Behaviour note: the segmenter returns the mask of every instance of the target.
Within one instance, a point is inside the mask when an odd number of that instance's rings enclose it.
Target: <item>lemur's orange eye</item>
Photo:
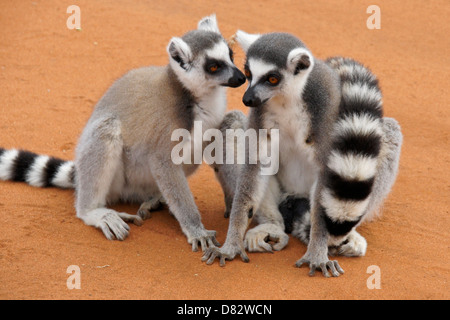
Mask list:
[[[212,72],[216,72],[218,69],[218,65],[215,64],[215,65],[210,66],[209,70]]]
[[[244,72],[246,77],[249,78],[251,77],[251,72],[247,69],[245,69]]]
[[[274,85],[278,83],[279,81],[279,79],[278,78],[274,76],[270,76],[268,79],[269,82]]]

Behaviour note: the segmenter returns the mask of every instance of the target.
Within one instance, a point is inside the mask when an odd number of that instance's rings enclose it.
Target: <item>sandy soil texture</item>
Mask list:
[[[250,263],[244,263],[238,258],[221,268],[216,263],[211,266],[201,263],[201,252],[193,253],[174,218],[163,210],[156,213],[140,227],[131,225],[131,234],[124,242],[107,241],[100,231],[86,226],[75,216],[73,191],[35,188],[21,183],[0,182],[0,299],[450,299],[450,260],[449,211],[450,201],[449,148],[450,126],[449,95],[450,5],[447,0],[425,1],[375,1],[381,10],[381,30],[369,30],[366,25],[368,1],[268,1],[191,1],[185,0],[75,1],[81,9],[81,31],[69,30],[65,24],[69,14],[65,11],[72,1],[48,0],[2,0],[0,6],[0,147],[19,148],[72,160],[77,140],[95,104],[112,82],[130,69],[147,65],[163,65],[167,63],[166,45],[172,36],[179,36],[196,27],[199,18],[216,12],[222,34],[229,39],[239,28],[251,33],[286,31],[299,36],[319,59],[339,55],[354,57],[369,66],[379,77],[384,95],[385,114],[398,120],[402,126],[404,138],[399,176],[380,219],[359,229],[369,244],[366,257],[338,259],[346,274],[338,278],[308,277],[308,268],[295,268],[293,263],[307,251],[305,246],[292,237],[284,250],[271,254],[249,254]],[[206,228],[217,230],[219,242],[224,242],[229,221],[223,218],[224,205],[222,192],[210,168],[203,166],[189,181]],[[69,265],[78,265],[81,271],[81,290],[69,290],[66,285]],[[367,288],[368,266],[377,265],[381,271],[381,290]],[[246,85],[228,92],[229,109],[240,109],[247,112],[241,101]],[[243,67],[244,54],[237,45],[235,51],[237,66]],[[139,205],[116,205],[117,209],[133,214]]]

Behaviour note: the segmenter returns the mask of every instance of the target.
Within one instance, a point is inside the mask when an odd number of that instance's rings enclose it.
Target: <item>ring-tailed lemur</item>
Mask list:
[[[199,242],[203,251],[208,246],[218,245],[214,231],[206,230],[201,221],[201,217],[189,188],[186,177],[194,172],[198,165],[194,164],[175,165],[171,159],[171,150],[175,143],[170,138],[175,129],[193,130],[194,121],[202,121],[203,130],[219,127],[226,110],[226,87],[237,87],[245,83],[245,77],[233,63],[233,52],[219,31],[215,15],[200,20],[197,29],[187,33],[182,37],[173,37],[167,46],[169,65],[160,67],[153,66],[132,70],[114,83],[97,104],[78,142],[74,162],[60,160],[23,151],[11,150],[1,150],[0,163],[0,178],[6,180],[25,181],[38,187],[53,186],[76,189],[76,215],[87,224],[101,229],[107,238],[123,240],[129,234],[129,226],[123,221],[131,221],[139,225],[150,216],[150,211],[158,207],[164,200],[178,221],[194,251],[198,250]],[[119,200],[142,203],[137,215],[117,212],[105,206]],[[193,149],[195,135],[190,144]]]
[[[354,229],[379,206],[391,189],[397,172],[402,136],[396,120],[383,119],[382,98],[377,79],[368,69],[351,59],[333,58],[323,62],[315,58],[302,42],[290,34],[276,33],[261,35],[250,35],[238,30],[236,39],[247,54],[245,72],[250,84],[243,97],[244,105],[251,107],[248,128],[279,129],[280,166],[277,177],[281,190],[295,198],[308,198],[311,205],[311,216],[307,215],[308,203],[299,203],[300,211],[305,211],[303,227],[297,223],[293,230],[299,231],[311,224],[306,255],[295,263],[299,267],[305,263],[309,263],[311,276],[319,267],[325,276],[329,276],[328,268],[334,277],[344,272],[337,262],[328,260],[328,247],[343,247],[347,245],[358,252],[358,246],[364,247],[360,252],[365,251],[365,240]],[[259,174],[260,164],[253,165],[246,163],[240,171],[236,192],[230,216],[230,223],[225,244],[220,248],[209,248],[201,259],[210,265],[218,256],[221,266],[239,254],[244,261],[249,261],[244,246],[244,234],[254,211],[258,209],[269,179]]]
[[[311,225],[310,220],[310,203],[309,198],[300,198],[281,191],[276,176],[271,176],[264,196],[255,216],[258,225],[245,233],[244,246],[250,252],[271,252],[283,249],[287,245],[289,238],[287,234],[291,234],[299,239],[308,246]],[[247,118],[242,112],[235,110],[227,113],[220,127],[223,135],[224,146],[223,151],[223,164],[214,163],[211,165],[215,172],[216,177],[220,183],[224,194],[225,204],[225,218],[229,217],[240,171],[243,165],[236,162],[238,147],[237,143],[230,145],[226,144],[226,130],[246,129]],[[383,147],[385,152],[379,167],[374,186],[371,209],[366,210],[371,214],[375,214],[387,195],[395,178],[398,166],[402,136],[397,121],[391,118],[383,118]],[[344,241],[337,245],[333,244],[328,247],[329,255],[364,256],[367,245],[365,240],[354,229]],[[234,148],[233,153],[236,160],[233,164],[225,164],[228,148]],[[364,220],[369,220],[370,215],[366,215]]]

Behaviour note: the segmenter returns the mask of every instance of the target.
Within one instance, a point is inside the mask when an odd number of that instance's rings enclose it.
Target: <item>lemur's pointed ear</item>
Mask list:
[[[294,73],[294,75],[313,66],[314,62],[312,54],[306,49],[304,48],[296,48],[291,51],[288,56],[287,61],[287,68]]]
[[[217,15],[213,14],[212,15],[205,17],[199,21],[198,25],[198,29],[201,30],[210,31],[215,32],[220,34],[220,30],[219,30],[217,21],[216,16]]]
[[[249,34],[243,31],[239,30],[236,33],[234,38],[239,44],[246,54],[249,48],[260,36],[259,34]]]
[[[192,52],[188,44],[180,38],[176,37],[173,37],[170,41],[167,47],[167,51],[169,55],[169,57],[179,64],[183,69],[186,69],[188,64],[189,65],[192,61]]]

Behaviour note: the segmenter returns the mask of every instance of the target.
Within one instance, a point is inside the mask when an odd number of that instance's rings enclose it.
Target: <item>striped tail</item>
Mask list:
[[[67,161],[43,155],[38,155],[34,153],[26,151],[13,149],[7,150],[0,148],[0,180],[9,180],[21,182],[25,182],[33,186],[42,187],[75,188],[75,172],[74,163],[71,161]]]
[[[346,234],[360,222],[367,209],[374,182],[379,160],[383,134],[382,125],[383,112],[382,107],[382,97],[377,78],[365,67],[352,59],[337,57],[325,61],[340,75],[342,95],[338,118],[334,128],[332,143],[323,178],[324,185],[321,192],[320,204],[324,212],[324,217],[329,233],[334,236],[342,236]]]

